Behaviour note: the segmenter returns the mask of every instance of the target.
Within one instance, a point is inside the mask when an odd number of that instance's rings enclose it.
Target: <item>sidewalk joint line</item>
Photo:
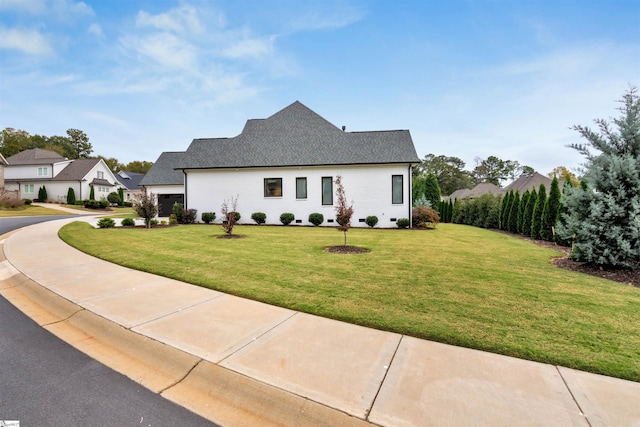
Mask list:
[[[370,414],[374,406],[380,392],[383,386],[385,381],[388,374],[391,369],[393,362],[401,344],[405,336],[406,335],[401,335],[396,347],[389,361],[386,369],[377,391],[371,403],[370,407],[366,410],[364,419],[368,422],[370,422],[369,419]]]
[[[574,402],[579,410],[580,413],[590,427],[592,427],[592,425],[589,420],[586,414],[581,407],[579,403],[573,393],[566,380],[562,374],[558,366],[554,365],[554,366],[561,378],[564,384],[572,398]]]

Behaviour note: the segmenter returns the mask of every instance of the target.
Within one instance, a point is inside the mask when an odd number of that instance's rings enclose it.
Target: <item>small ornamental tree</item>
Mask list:
[[[118,190],[118,194],[120,199],[119,205],[121,205],[121,207],[124,203],[124,191],[122,187],[121,186]]]
[[[134,209],[139,217],[143,218],[145,223],[146,228],[150,228],[152,220],[157,216],[159,209],[157,202],[157,195],[152,192],[147,192],[147,188],[143,188],[141,192],[135,195],[133,205]]]
[[[75,193],[74,189],[71,187],[69,187],[67,195],[67,204],[74,205],[75,205],[76,200]]]
[[[336,212],[336,220],[339,225],[338,230],[344,232],[344,247],[347,243],[347,233],[351,225],[351,218],[353,214],[353,204],[349,205],[346,200],[344,188],[342,181],[342,177],[339,175],[335,178],[337,203],[335,208]]]
[[[540,233],[541,240],[554,241],[555,228],[560,208],[561,195],[558,180],[554,175],[550,188],[549,196],[546,201],[542,214]]]
[[[221,205],[222,222],[221,226],[222,228],[228,236],[231,236],[238,217],[236,214],[237,210],[237,204],[238,196],[234,197],[236,198],[231,197],[230,201],[224,200],[222,206]]]
[[[579,126],[572,127],[586,140],[586,144],[574,144],[570,145],[587,159],[585,166],[586,172],[582,182],[586,184],[579,188],[566,188],[562,201],[564,209],[563,220],[558,225],[558,232],[561,238],[573,240],[573,257],[578,261],[604,267],[626,268],[635,270],[640,269],[640,98],[637,87],[631,87],[624,95],[619,108],[620,116],[609,121],[601,119],[595,120],[600,132],[593,131],[587,127]],[[594,149],[598,153],[593,153],[589,149]]]
[[[546,200],[546,187],[541,183],[538,192],[538,196],[534,207],[532,215],[531,224],[530,237],[534,239],[540,239],[540,233],[542,214]]]

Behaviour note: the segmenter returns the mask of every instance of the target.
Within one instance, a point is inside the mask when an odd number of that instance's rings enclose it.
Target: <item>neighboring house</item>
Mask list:
[[[158,199],[160,217],[167,217],[171,214],[174,203],[179,203],[184,204],[185,185],[183,172],[174,168],[180,161],[185,152],[163,152],[140,182],[140,186],[144,187],[148,191],[157,195]]]
[[[442,198],[442,199],[455,201],[456,199],[460,200],[465,199],[472,199],[480,197],[485,194],[490,194],[499,195],[503,193],[503,189],[502,189],[494,184],[486,182],[477,185],[472,189],[460,189],[455,191],[450,195]]]
[[[373,214],[379,218],[379,226],[386,227],[394,226],[397,218],[411,218],[411,168],[420,162],[408,130],[347,132],[338,128],[299,102],[295,102],[267,119],[249,119],[240,135],[230,138],[195,139],[184,153],[172,153],[176,159],[173,168],[183,172],[184,198],[185,208],[198,209],[198,217],[203,212],[215,212],[220,221],[222,203],[237,197],[237,209],[241,216],[240,223],[252,223],[251,214],[255,212],[266,212],[268,224],[280,224],[280,215],[286,212],[295,214],[295,224],[309,225],[308,215],[315,212],[323,214],[325,219],[324,225],[337,225],[335,218],[336,191],[335,178],[341,175],[348,204],[353,202],[352,226],[366,227],[365,218]],[[151,173],[167,153],[163,153],[143,182],[152,181]]]
[[[144,178],[145,174],[131,172],[125,171],[120,171],[114,175],[119,183],[121,188],[123,188],[123,194],[124,198],[123,202],[132,202],[136,194],[138,194],[141,192],[141,188],[140,181]]]
[[[5,168],[8,164],[6,159],[5,158],[1,153],[0,155],[0,188],[4,189],[5,183],[5,178],[4,180],[5,174]]]
[[[552,179],[551,179],[536,172],[530,175],[523,175],[503,189],[505,194],[511,190],[518,192],[522,196],[527,190],[531,191],[532,189],[539,190],[540,184],[543,184],[546,188],[546,194],[549,195]],[[559,187],[561,191],[564,183],[564,179],[559,179]]]
[[[43,185],[47,191],[48,201],[65,202],[69,188],[73,188],[77,200],[88,199],[90,194],[90,185],[94,186],[95,199],[99,200],[106,197],[119,186],[117,179],[102,159],[83,159],[69,160],[52,151],[37,148],[22,151],[7,159],[8,165],[5,170],[5,185],[8,190],[16,190],[21,198],[33,199],[38,197],[39,190]]]

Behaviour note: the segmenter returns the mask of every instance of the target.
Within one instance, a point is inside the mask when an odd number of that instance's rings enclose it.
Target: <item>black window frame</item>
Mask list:
[[[397,205],[404,204],[404,175],[400,174],[392,175],[392,184],[391,188],[392,198],[392,204]],[[399,187],[400,187],[399,198],[400,202],[396,197],[396,186],[398,185],[396,181],[397,178],[400,178]]]
[[[283,191],[282,184],[282,177],[278,178],[274,177],[275,178],[264,178],[263,183],[264,197],[267,198],[282,197]],[[274,191],[269,190],[268,181],[278,181],[279,183],[279,188],[278,186],[274,187],[280,189],[280,194],[274,194],[273,195]]]
[[[324,206],[328,206],[333,205],[333,177],[327,176],[323,177],[322,176],[321,183],[322,183],[321,187],[322,205]],[[329,196],[330,200],[328,202],[325,198],[325,182],[328,182],[330,186]]]
[[[300,200],[307,199],[308,195],[307,178],[308,177],[296,177],[296,199]],[[302,195],[300,191],[299,183],[303,183],[302,182],[304,183],[304,194]]]

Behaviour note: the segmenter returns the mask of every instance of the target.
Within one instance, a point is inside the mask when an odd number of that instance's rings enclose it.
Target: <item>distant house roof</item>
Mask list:
[[[114,175],[120,184],[129,190],[138,190],[140,187],[140,181],[144,178],[145,174],[131,172],[125,171],[120,171]]]
[[[83,179],[100,161],[100,159],[76,159],[67,166],[54,177],[51,181],[77,181]]]
[[[185,153],[183,152],[163,152],[153,165],[149,171],[141,180],[139,184],[142,186],[165,185],[184,185],[184,176],[183,172],[179,170],[175,170],[175,165],[180,162]]]
[[[544,184],[547,192],[550,190],[552,179],[549,178],[536,172],[530,175],[523,175],[513,182],[506,187],[505,186],[504,192],[506,193],[512,190],[515,192],[519,192],[521,195],[528,190],[534,189],[538,190],[540,184]],[[562,182],[560,182],[560,188],[562,188]]]
[[[297,101],[266,119],[254,119],[248,120],[241,134],[231,138],[218,138],[194,139],[178,163],[173,166],[179,169],[193,169],[295,166],[401,163],[420,163],[409,130],[354,132],[344,132],[298,101]]]
[[[485,182],[477,185],[472,189],[462,189],[454,191],[451,195],[446,198],[450,200],[470,198],[477,198],[485,194],[492,194],[497,195],[502,194],[504,190],[492,183]]]
[[[50,164],[68,160],[56,152],[44,149],[36,148],[34,149],[28,149],[20,152],[6,159],[9,164],[13,166],[20,165],[27,165]]]

